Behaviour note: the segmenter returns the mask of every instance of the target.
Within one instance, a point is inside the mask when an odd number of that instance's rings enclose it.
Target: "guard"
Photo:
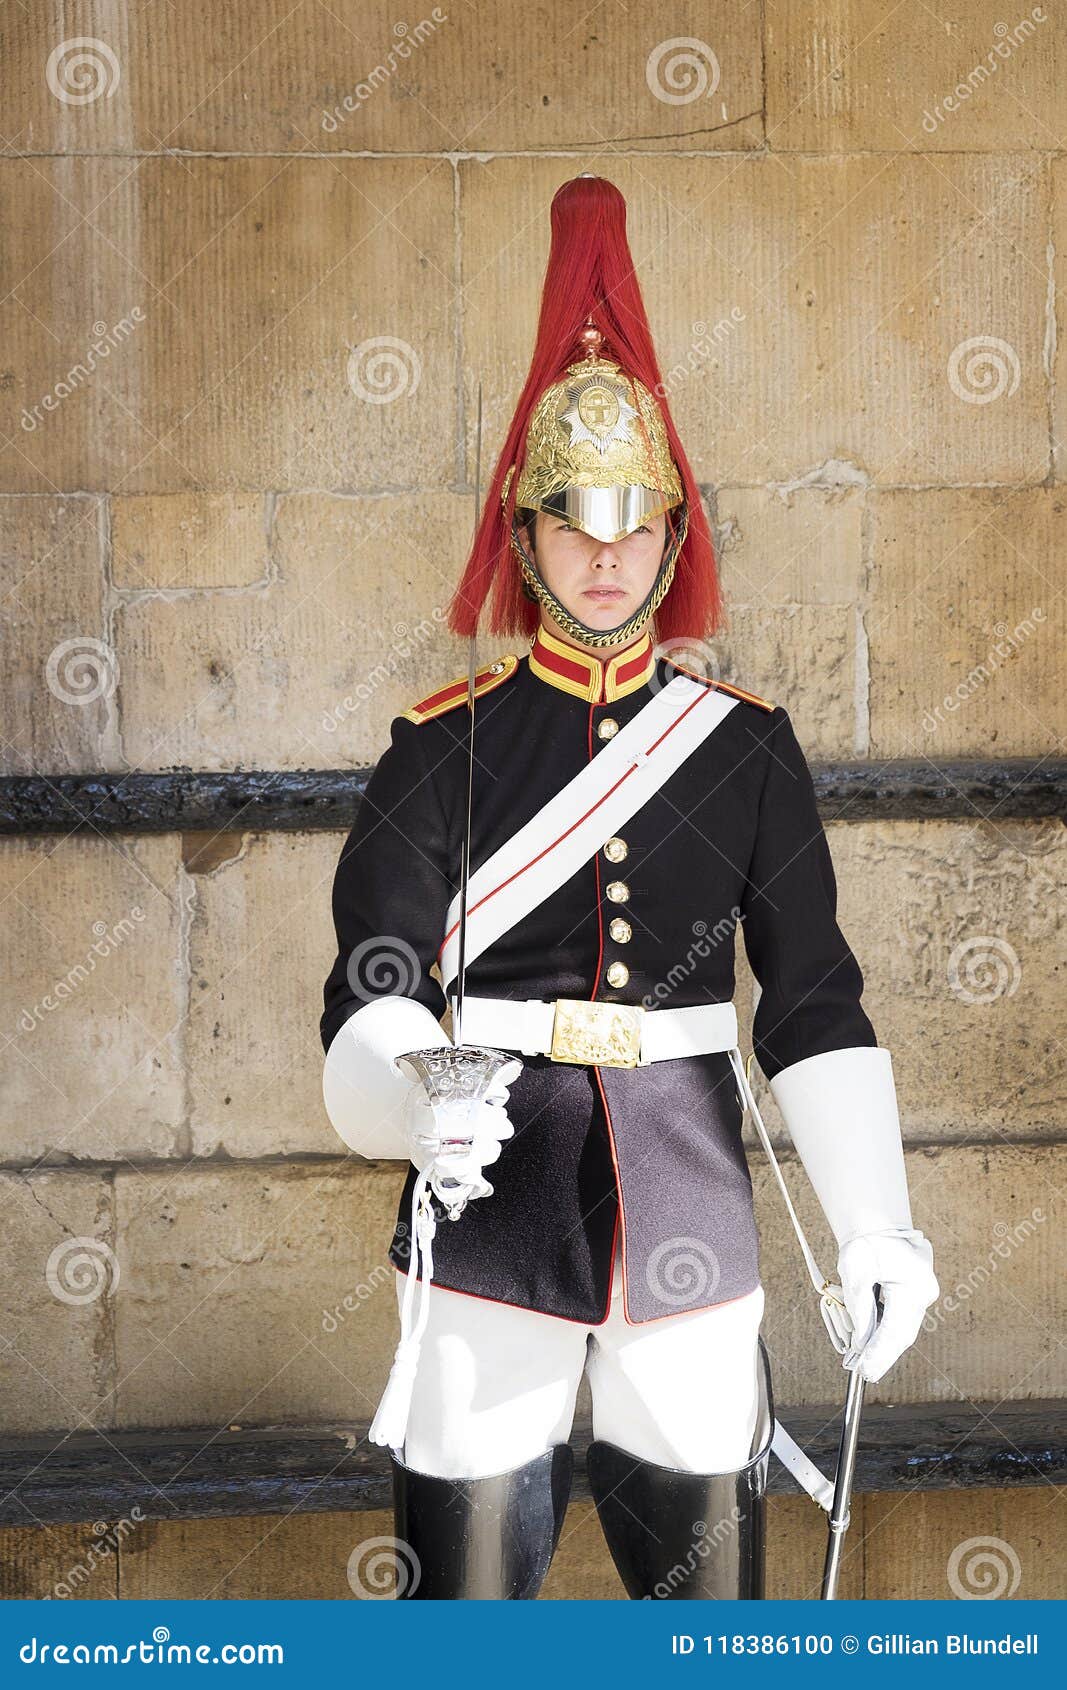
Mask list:
[[[862,972],[837,923],[835,877],[806,762],[785,708],[712,676],[698,656],[723,619],[709,524],[668,406],[626,236],[624,199],[609,181],[586,174],[557,191],[536,348],[448,621],[472,641],[486,607],[492,633],[520,646],[431,691],[395,720],[338,865],[332,896],[338,955],[324,987],[325,1105],[340,1137],[362,1155],[410,1159],[390,1248],[401,1314],[401,1347],[371,1435],[390,1446],[398,1544],[409,1598],[534,1598],[557,1545],[571,1480],[575,1393],[587,1372],[594,1406],[588,1477],[612,1556],[631,1598],[762,1597],[766,1471],[774,1419],[761,1324],[764,1300],[741,1121],[754,1102],[738,1047],[733,948],[738,927],[759,989],[751,1044],[839,1246],[840,1292],[820,1285],[848,1369],[877,1380],[912,1342],[937,1291],[929,1243],[912,1225],[891,1062],[861,1005]],[[463,1020],[454,1045],[440,1024],[447,1008]]]

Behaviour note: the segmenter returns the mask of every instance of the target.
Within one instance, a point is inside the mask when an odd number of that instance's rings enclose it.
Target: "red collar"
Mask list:
[[[529,656],[529,668],[543,681],[575,696],[594,703],[612,702],[646,685],[655,668],[656,659],[651,638],[647,630],[632,644],[606,661],[601,660],[591,649],[587,651],[567,644],[541,625],[537,629]]]

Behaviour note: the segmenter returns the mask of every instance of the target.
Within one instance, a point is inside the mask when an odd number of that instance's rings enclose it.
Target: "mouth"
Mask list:
[[[595,601],[611,602],[626,596],[622,589],[616,588],[595,588],[584,590],[583,596],[588,597]]]

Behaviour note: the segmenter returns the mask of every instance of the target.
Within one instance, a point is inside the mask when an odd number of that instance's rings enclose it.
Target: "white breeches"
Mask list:
[[[593,1434],[643,1459],[697,1473],[733,1472],[749,1459],[759,1409],[760,1373],[757,1339],[765,1301],[762,1286],[740,1298],[706,1310],[688,1311],[633,1326],[623,1318],[620,1246],[617,1241],[609,1316],[602,1324],[590,1326],[433,1285],[402,1457],[409,1467],[442,1477],[473,1478],[511,1470],[570,1436],[580,1378],[587,1370],[592,1401]],[[406,1277],[396,1271],[398,1304]]]

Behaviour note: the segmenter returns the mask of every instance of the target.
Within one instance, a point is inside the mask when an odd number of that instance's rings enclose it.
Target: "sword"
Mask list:
[[[864,1404],[866,1381],[855,1368],[850,1374],[846,1397],[832,1504],[829,1511],[827,1543],[821,1592],[821,1600],[836,1600],[845,1533],[850,1523],[850,1506],[858,1446],[860,1423]],[[876,1304],[879,1321],[883,1310],[880,1288],[875,1287]]]
[[[468,653],[468,707],[469,711],[467,800],[465,828],[461,856],[460,904],[457,986],[453,1015],[453,1042],[458,1047],[462,1042],[461,1030],[465,988],[465,965],[469,869],[472,829],[472,808],[474,753],[476,662],[476,627],[470,634]],[[479,382],[477,417],[475,479],[475,533],[479,522],[481,505],[482,386]]]
[[[450,1155],[462,1156],[469,1142],[463,1127],[487,1094],[500,1069],[519,1059],[513,1053],[482,1045],[463,1045],[462,1030],[465,983],[467,920],[472,833],[477,629],[470,634],[468,650],[467,698],[469,713],[466,817],[461,852],[457,987],[453,1005],[453,1045],[445,1050],[437,1048],[408,1052],[395,1060],[408,1063],[433,1104],[454,1114],[456,1131],[440,1139],[440,1159],[446,1164]],[[442,1173],[433,1186],[452,1220],[458,1220],[468,1199],[469,1189]],[[482,388],[479,382],[478,395],[475,480],[475,533],[480,519],[482,452]]]

